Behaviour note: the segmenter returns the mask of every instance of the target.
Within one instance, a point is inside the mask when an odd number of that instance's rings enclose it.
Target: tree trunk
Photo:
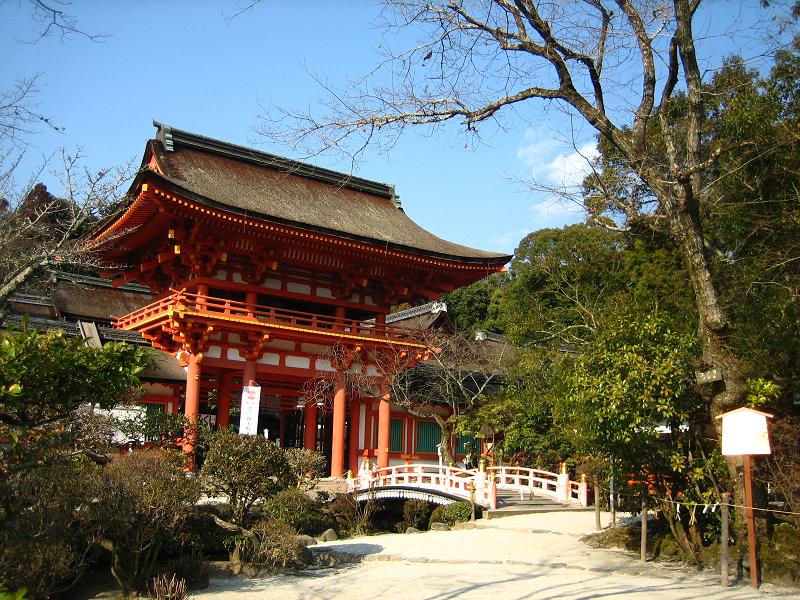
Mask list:
[[[729,338],[728,322],[719,300],[719,296],[713,281],[709,261],[706,253],[698,211],[691,199],[682,198],[678,200],[679,209],[672,203],[668,208],[673,238],[681,251],[695,294],[699,320],[699,338],[701,346],[701,370],[719,369],[722,380],[714,383],[707,393],[711,396],[710,407],[711,421],[721,442],[721,421],[717,416],[744,404],[746,396],[745,369],[728,344]],[[735,504],[739,507],[744,505],[744,488],[740,471],[741,459],[737,457],[725,457],[729,475],[734,487]],[[744,512],[741,508],[736,508],[735,532],[738,542],[745,539]]]
[[[441,449],[443,462],[447,465],[455,465],[455,461],[451,452],[450,444],[451,433],[449,423],[437,413],[433,413],[432,416],[440,428],[441,432]]]

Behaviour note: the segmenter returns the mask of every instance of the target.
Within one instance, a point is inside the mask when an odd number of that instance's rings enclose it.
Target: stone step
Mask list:
[[[569,505],[555,504],[551,506],[540,506],[534,507],[516,506],[512,505],[495,509],[488,509],[483,512],[484,518],[488,519],[519,515],[545,513],[567,511],[586,511],[593,510],[593,508],[586,508],[576,505]]]
[[[519,490],[498,490],[497,497],[498,508],[484,511],[485,518],[489,519],[515,515],[581,510],[587,510],[582,507],[569,503],[561,503],[550,497],[523,492],[521,499]]]
[[[549,498],[539,497],[526,498],[522,500],[517,497],[505,497],[497,496],[498,504],[506,505],[525,506],[537,506],[560,505],[562,504]]]

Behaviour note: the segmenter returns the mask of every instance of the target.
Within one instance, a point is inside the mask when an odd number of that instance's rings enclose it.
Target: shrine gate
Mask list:
[[[147,143],[141,168],[132,185],[126,203],[94,230],[89,244],[109,266],[103,274],[115,286],[137,281],[155,293],[156,301],[115,320],[116,327],[142,334],[154,347],[171,353],[186,367],[186,387],[174,392],[188,420],[209,419],[227,427],[240,399],[242,387],[252,382],[262,387],[260,429],[280,444],[321,450],[329,457],[331,476],[358,470],[359,457],[372,457],[380,467],[410,459],[430,458],[430,450],[415,437],[414,420],[391,406],[385,386],[375,398],[348,398],[343,377],[357,355],[359,368],[375,376],[374,354],[385,350],[417,352],[423,348],[406,330],[385,323],[391,306],[403,303],[414,305],[501,270],[511,256],[477,250],[442,240],[415,224],[404,212],[393,187],[215,140],[156,123],[157,137]],[[320,373],[330,373],[335,382],[330,412],[303,398],[303,384]],[[190,453],[196,440],[189,434],[183,448]],[[334,357],[330,347],[345,348]],[[398,435],[395,423],[406,423]]]

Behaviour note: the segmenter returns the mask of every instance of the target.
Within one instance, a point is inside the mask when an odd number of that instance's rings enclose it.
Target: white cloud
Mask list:
[[[567,194],[577,192],[584,178],[590,171],[589,162],[599,155],[595,140],[583,142],[574,147],[567,144],[542,131],[529,128],[525,133],[524,141],[517,150],[517,157],[529,170],[528,176],[544,188],[561,189]],[[535,200],[529,207],[529,215],[534,229],[557,227],[580,222],[583,217],[582,207],[558,194],[550,194],[540,191],[534,194]]]
[[[539,169],[545,157],[551,156],[561,145],[554,140],[549,138],[537,139],[530,128],[525,133],[525,139],[526,143],[518,148],[517,153],[517,157],[521,162],[535,171]]]
[[[563,187],[572,188],[581,185],[584,178],[590,171],[589,162],[599,155],[595,141],[593,141],[585,143],[568,154],[560,153],[549,162],[544,165],[544,173],[552,183]]]
[[[583,212],[582,207],[563,199],[548,198],[537,202],[530,205],[529,210],[531,217],[537,228],[558,227],[579,222],[583,219]]]
[[[567,187],[573,187],[579,185],[590,170],[588,162],[598,156],[596,142],[592,140],[570,148],[563,143],[553,138],[542,135],[535,130],[529,128],[525,133],[525,142],[517,149],[517,158],[531,170],[530,175],[546,184]]]

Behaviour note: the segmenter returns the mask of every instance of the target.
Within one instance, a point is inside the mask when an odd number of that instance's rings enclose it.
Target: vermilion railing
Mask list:
[[[188,314],[198,316],[280,328],[298,329],[330,335],[340,334],[344,337],[360,337],[373,338],[378,341],[423,347],[423,344],[415,343],[409,330],[375,323],[370,321],[347,319],[258,305],[182,291],[175,291],[174,293],[115,320],[115,326],[120,329],[137,330],[144,328],[149,324],[174,316],[182,317]]]

